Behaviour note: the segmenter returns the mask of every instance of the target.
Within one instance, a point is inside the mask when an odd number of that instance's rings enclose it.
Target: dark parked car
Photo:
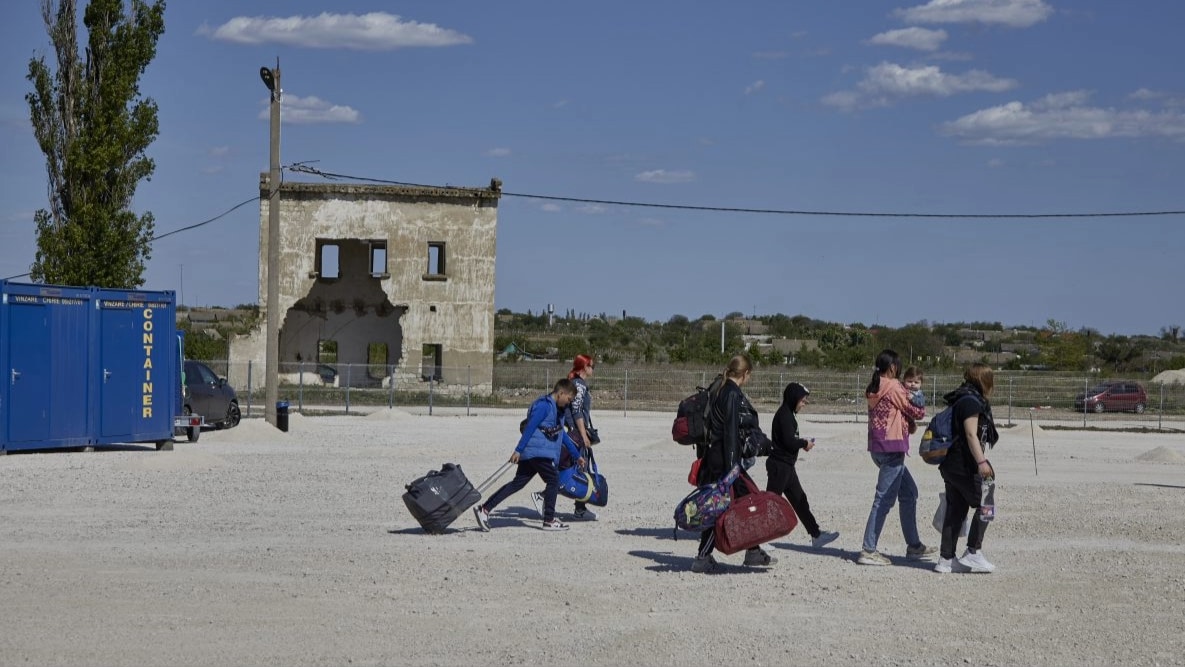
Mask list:
[[[324,364],[319,364],[317,367],[317,372],[324,384],[329,385],[333,385],[335,384],[338,372],[334,367]]]
[[[225,378],[219,378],[207,365],[187,359],[184,363],[185,379],[185,387],[184,408],[185,414],[195,414],[204,416],[207,424],[211,424],[219,428],[229,428],[238,425],[241,419],[241,415],[235,390],[230,385]]]
[[[1089,410],[1098,413],[1109,411],[1133,411],[1138,414],[1142,414],[1145,410],[1147,405],[1147,395],[1145,390],[1139,383],[1132,381],[1109,381],[1101,383],[1084,394],[1078,394],[1075,398],[1074,406],[1075,410],[1081,412]]]

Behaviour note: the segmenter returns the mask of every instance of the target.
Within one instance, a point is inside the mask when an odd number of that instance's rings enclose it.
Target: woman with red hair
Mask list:
[[[570,438],[575,442],[582,452],[601,441],[598,434],[591,421],[591,397],[586,380],[592,375],[595,365],[593,357],[583,354],[577,354],[574,358],[568,377],[576,387],[575,396],[562,415],[563,420]],[[574,518],[578,520],[596,521],[598,517],[597,513],[588,507],[586,503],[575,501]],[[532,499],[537,510],[542,514],[543,508],[543,493],[533,492]],[[560,469],[565,469],[575,463],[561,453]],[[585,459],[591,459],[591,451],[585,454]]]

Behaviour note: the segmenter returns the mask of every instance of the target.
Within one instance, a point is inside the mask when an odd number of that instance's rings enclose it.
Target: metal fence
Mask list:
[[[354,365],[281,364],[279,396],[298,412],[359,412],[382,406],[525,407],[567,373],[568,365],[545,362],[495,363],[492,387],[465,381],[474,376],[470,368],[445,368],[443,376],[454,379],[446,386],[417,374],[400,374],[394,366]],[[1057,373],[996,371],[992,405],[998,423],[1010,424],[1030,417],[1030,411],[1044,422],[1063,422],[1068,426],[1114,425],[1116,421],[1152,429],[1185,429],[1185,384],[1154,384],[1145,379],[1136,379],[1144,388],[1148,397],[1140,413],[1075,409],[1075,398],[1110,378]],[[716,367],[622,366],[599,364],[590,383],[597,411],[670,411],[697,386],[706,386],[720,370]],[[811,413],[853,416],[854,421],[865,419],[864,391],[872,371],[844,371],[791,367],[759,367],[744,390],[760,412],[770,415],[779,403],[786,383],[798,381],[811,389]],[[204,362],[236,389],[244,415],[261,415],[264,396],[264,370],[259,364],[214,362]],[[941,396],[961,384],[961,373],[927,373],[923,386],[930,406],[942,406]]]

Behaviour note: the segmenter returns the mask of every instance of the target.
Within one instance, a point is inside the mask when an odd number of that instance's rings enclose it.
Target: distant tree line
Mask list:
[[[694,320],[679,314],[662,323],[637,317],[619,318],[568,311],[562,315],[518,314],[504,308],[498,312],[495,327],[495,355],[514,343],[517,349],[538,358],[569,359],[579,353],[592,353],[603,363],[723,364],[733,353],[746,352],[760,365],[793,365],[822,368],[855,369],[867,366],[880,350],[889,347],[929,368],[955,368],[974,358],[1008,370],[1033,369],[1084,372],[1148,372],[1185,366],[1185,346],[1181,346],[1181,326],[1164,327],[1159,337],[1145,336],[1102,335],[1094,329],[1069,330],[1064,324],[1051,319],[1042,327],[1024,326],[1006,327],[1000,322],[913,323],[897,328],[859,323],[843,324],[781,314],[745,318],[739,311],[719,319],[707,313]],[[778,338],[810,342],[792,354],[782,353],[767,342]],[[745,333],[758,322],[762,336],[751,336],[747,346]],[[1003,354],[1006,347],[1020,352]],[[954,350],[963,350],[956,359]]]

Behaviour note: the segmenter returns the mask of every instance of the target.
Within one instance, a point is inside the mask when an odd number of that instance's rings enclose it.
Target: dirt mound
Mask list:
[[[234,428],[214,432],[209,435],[221,442],[230,442],[245,443],[269,440],[290,436],[285,432],[281,431],[270,424],[265,419],[259,418],[244,419]],[[291,426],[292,414],[289,418]]]
[[[1152,383],[1163,384],[1185,384],[1185,369],[1167,370],[1156,375],[1151,381]]]
[[[1136,457],[1137,460],[1148,462],[1169,463],[1185,463],[1185,456],[1173,449],[1167,447],[1161,446],[1148,451],[1141,454]]]
[[[401,421],[414,418],[415,416],[400,409],[392,408],[387,408],[375,411],[365,417],[365,419],[380,421]]]

